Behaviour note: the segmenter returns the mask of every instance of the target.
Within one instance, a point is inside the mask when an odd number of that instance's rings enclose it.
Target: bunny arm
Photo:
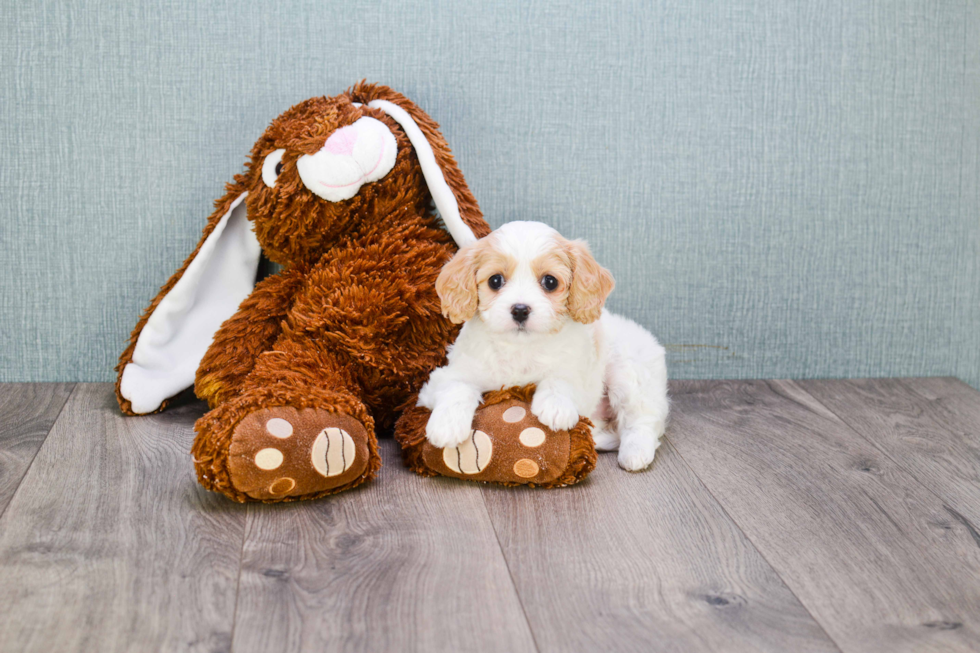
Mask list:
[[[431,370],[444,362],[447,343],[452,341],[459,327],[442,318],[434,281],[443,265],[451,258],[453,249],[447,233],[438,228],[426,211],[411,216],[412,211],[404,207],[365,227],[360,234],[326,251],[308,273],[281,322],[282,332],[268,351],[262,354],[242,385],[241,396],[269,391],[262,386],[285,384],[284,378],[300,379],[296,372],[308,363],[297,362],[307,356],[318,362],[310,368],[309,388],[336,388],[339,380],[327,372],[315,379],[317,367],[328,370],[338,367],[352,378],[353,387],[383,429],[391,426],[409,395],[419,389]],[[299,402],[300,394],[289,399]],[[350,386],[346,378],[341,385]],[[288,358],[282,352],[293,352]]]
[[[282,322],[293,304],[295,295],[306,282],[307,272],[306,267],[293,267],[268,277],[257,284],[254,290],[243,302],[236,313],[221,325],[198,368],[195,380],[195,394],[213,407],[239,394],[243,381],[251,372],[259,355],[272,348],[282,329]]]

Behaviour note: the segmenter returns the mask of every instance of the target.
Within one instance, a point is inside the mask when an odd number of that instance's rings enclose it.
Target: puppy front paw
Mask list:
[[[552,430],[559,431],[571,429],[577,424],[580,418],[577,408],[571,399],[561,394],[544,391],[538,391],[532,400],[531,411],[542,423]]]
[[[470,435],[474,412],[463,405],[455,403],[444,403],[436,406],[429,418],[426,428],[426,439],[435,447],[441,449],[457,446],[466,440]]]

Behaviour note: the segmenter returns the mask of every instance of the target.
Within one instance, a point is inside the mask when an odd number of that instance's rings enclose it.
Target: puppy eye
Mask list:
[[[541,284],[544,289],[548,292],[552,292],[557,289],[559,283],[557,279],[551,275],[544,275],[541,280]]]
[[[500,289],[504,284],[504,277],[500,274],[496,274],[489,277],[488,281],[488,285],[490,289],[495,291]]]
[[[264,183],[270,188],[274,187],[277,179],[282,170],[282,160],[285,150],[283,149],[277,149],[266,157],[263,163],[262,170],[262,178]]]

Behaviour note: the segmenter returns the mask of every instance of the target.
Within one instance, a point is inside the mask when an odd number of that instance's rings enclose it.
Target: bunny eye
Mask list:
[[[277,179],[282,170],[282,158],[285,152],[285,149],[277,149],[266,157],[263,163],[262,170],[262,178],[264,183],[270,188],[274,187]]]

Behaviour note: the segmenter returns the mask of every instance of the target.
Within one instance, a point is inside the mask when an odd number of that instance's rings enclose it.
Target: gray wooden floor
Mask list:
[[[672,423],[652,469],[636,475],[618,470],[614,454],[603,454],[593,475],[580,486],[557,490],[508,489],[416,476],[402,468],[393,441],[382,442],[385,465],[379,479],[356,490],[321,501],[282,505],[238,505],[197,486],[188,452],[202,404],[185,403],[160,416],[121,418],[109,384],[0,384],[0,651],[585,651],[980,651],[980,393],[951,378],[836,381],[674,382]]]

